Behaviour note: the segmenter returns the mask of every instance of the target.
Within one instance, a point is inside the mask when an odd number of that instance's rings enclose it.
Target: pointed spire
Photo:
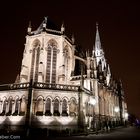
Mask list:
[[[65,30],[64,22],[62,22],[61,29],[62,34],[64,34]]]
[[[101,43],[99,33],[98,27],[98,23],[96,23],[96,31],[95,44],[95,52],[97,49],[101,49]]]
[[[74,34],[72,34],[72,38],[71,38],[73,45],[75,43],[75,39]]]
[[[31,32],[31,21],[29,21],[29,24],[27,30],[28,34],[32,33]]]
[[[47,23],[48,17],[47,16],[45,17],[44,18],[45,23]]]
[[[20,75],[18,74],[16,78],[15,83],[19,83],[20,81]]]
[[[107,70],[105,65],[104,64],[103,72],[104,78],[106,78]]]
[[[43,29],[46,29],[47,23],[47,18],[49,17],[44,17],[43,25]]]
[[[122,81],[123,80],[119,79],[119,83],[121,88],[122,88]]]
[[[107,72],[108,73],[106,74],[111,75],[110,67],[108,63]]]
[[[90,55],[89,48],[86,52],[86,57],[90,57]]]

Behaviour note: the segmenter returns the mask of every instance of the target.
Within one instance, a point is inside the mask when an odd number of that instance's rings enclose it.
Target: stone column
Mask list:
[[[45,115],[46,105],[46,100],[43,100],[44,105],[43,106],[43,117]]]
[[[2,101],[0,101],[0,115],[2,112]]]
[[[18,116],[20,112],[20,110],[21,100],[18,100]]]
[[[67,113],[69,117],[70,112],[70,108],[69,110],[70,106],[70,101],[68,101],[67,106]]]
[[[12,106],[11,115],[15,112],[15,108],[14,103],[15,105],[15,100],[12,100]]]
[[[8,111],[8,101],[4,101],[6,102],[6,104],[5,115]],[[4,105],[4,104],[3,103],[3,105]]]
[[[37,101],[35,99],[34,102],[34,113],[32,114],[36,115],[36,105]]]
[[[54,101],[52,101],[51,108],[51,112],[53,116],[54,113]]]
[[[62,101],[60,101],[59,108],[60,116],[62,116]]]

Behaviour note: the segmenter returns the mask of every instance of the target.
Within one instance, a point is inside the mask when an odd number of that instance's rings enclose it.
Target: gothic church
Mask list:
[[[127,108],[124,97],[124,93],[121,81],[115,80],[111,73],[109,65],[107,63],[101,43],[99,34],[98,25],[96,25],[96,30],[95,43],[91,54],[87,51],[84,58],[75,53],[76,49],[76,45],[73,36],[71,39],[66,36],[64,24],[62,25],[60,31],[48,27],[48,18],[45,18],[37,29],[33,31],[30,25],[28,28],[28,32],[26,36],[26,40],[21,67],[21,70],[19,75],[15,82],[11,84],[0,85],[0,129],[7,125],[13,129],[20,129],[21,127],[26,125],[35,128],[43,128],[55,130],[59,130],[68,129],[72,131],[80,129],[87,130],[103,129],[106,123],[110,127],[123,123],[125,120],[125,113],[127,113]],[[80,74],[75,72],[80,68]]]

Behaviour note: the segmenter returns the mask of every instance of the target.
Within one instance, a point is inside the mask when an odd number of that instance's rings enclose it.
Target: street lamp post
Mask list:
[[[126,111],[124,114],[124,122],[125,124],[123,125],[127,126],[128,118],[128,113]]]
[[[91,96],[89,101],[89,105],[90,109],[89,107],[90,111],[89,114],[90,112],[89,117],[89,129],[91,129],[91,119],[93,118],[90,118],[93,116],[94,118],[94,108],[91,107],[93,106],[94,107],[96,103],[96,102],[95,98]],[[93,111],[93,113],[91,117],[90,115],[91,115],[91,108]]]
[[[114,109],[115,113],[116,120],[117,119],[119,110],[120,110],[118,106],[117,105]],[[115,121],[118,122],[118,120]],[[117,124],[118,126],[118,123]]]

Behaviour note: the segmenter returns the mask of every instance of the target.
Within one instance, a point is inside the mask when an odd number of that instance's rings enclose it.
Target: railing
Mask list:
[[[47,89],[62,90],[76,91],[78,91],[79,87],[80,86],[69,85],[55,84],[39,83],[37,82],[38,83],[34,83],[34,87],[36,88]]]
[[[11,84],[6,84],[0,85],[0,91],[6,90],[10,90],[21,89],[25,89],[29,87],[29,83],[22,83],[18,84],[15,83]]]
[[[72,75],[71,80],[80,80],[81,79],[81,75],[77,75],[79,76],[73,76]],[[83,75],[84,80],[86,77],[87,79],[87,75]]]
[[[69,85],[56,84],[52,84],[42,83],[36,82],[30,87],[34,88],[45,89],[62,90],[77,91],[79,90],[79,86]],[[29,81],[28,83],[24,83],[16,84],[18,83],[8,84],[0,85],[0,91],[7,90],[23,89],[25,89],[29,88],[30,84]]]

